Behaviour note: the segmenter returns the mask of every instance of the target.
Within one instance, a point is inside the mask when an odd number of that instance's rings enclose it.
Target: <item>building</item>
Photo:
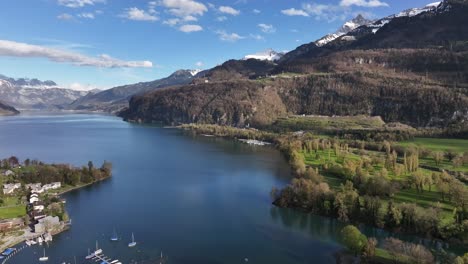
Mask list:
[[[11,194],[17,189],[21,188],[21,183],[15,183],[11,184],[4,184],[3,193],[6,194]]]
[[[33,210],[30,214],[30,217],[34,219],[35,220],[39,220],[46,217],[46,214],[41,211],[34,210],[34,212]]]
[[[14,219],[9,219],[1,220],[0,223],[0,232],[7,231],[17,228],[20,228],[24,226],[25,224],[22,218],[12,218]]]
[[[43,202],[39,201],[37,201],[33,203],[33,210],[37,211],[41,211],[44,210],[45,207]]]
[[[43,186],[43,189],[46,191],[53,189],[57,189],[61,187],[61,183],[59,182],[52,182],[54,183],[47,184]]]
[[[42,193],[44,192],[44,188],[43,188],[41,183],[34,183],[32,184],[28,184],[27,183],[26,188],[31,190],[32,193]]]
[[[35,234],[36,233],[43,233],[48,232],[53,229],[60,225],[60,221],[58,216],[52,217],[53,216],[48,216],[38,220],[38,223],[34,225]]]
[[[41,188],[42,184],[40,183],[34,183],[30,184],[27,184],[25,185],[26,189],[32,189],[30,190],[37,188]]]
[[[33,196],[31,195],[29,199],[29,203],[32,204],[35,202],[39,202],[40,201],[38,196],[36,195],[37,196]]]

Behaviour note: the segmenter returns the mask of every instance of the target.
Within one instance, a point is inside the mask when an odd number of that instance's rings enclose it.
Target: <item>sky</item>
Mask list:
[[[373,19],[397,13],[405,9],[424,6],[435,1],[427,0],[285,0],[236,0],[230,1],[210,0],[24,0],[6,0],[0,2],[0,74],[16,78],[24,77],[56,81],[61,87],[84,90],[97,88],[106,89],[116,86],[164,78],[179,69],[208,69],[231,59],[239,59],[248,54],[252,54],[270,48],[279,51],[289,51],[303,44],[308,43],[336,30],[346,21],[360,14]]]

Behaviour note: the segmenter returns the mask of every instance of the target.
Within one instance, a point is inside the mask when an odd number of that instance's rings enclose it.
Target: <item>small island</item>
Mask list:
[[[49,164],[36,160],[25,159],[22,163],[17,157],[13,156],[0,161],[0,178],[3,189],[0,193],[0,250],[2,251],[26,240],[27,245],[51,241],[52,236],[68,229],[71,222],[65,208],[65,200],[60,198],[61,194],[107,179],[112,176],[112,163],[105,161],[100,168],[95,166],[91,161],[84,167],[74,167],[68,164]],[[8,252],[12,252],[15,250],[10,248]]]

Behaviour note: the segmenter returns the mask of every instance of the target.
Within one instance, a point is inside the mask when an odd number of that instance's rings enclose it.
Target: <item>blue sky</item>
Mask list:
[[[270,48],[280,51],[291,50],[298,46],[315,40],[326,34],[334,31],[346,21],[361,13],[370,18],[378,18],[414,7],[421,7],[431,2],[422,0],[319,0],[236,0],[232,1],[206,0],[13,0],[0,3],[0,73],[12,77],[31,77],[54,80],[62,86],[83,89],[94,87],[102,88],[163,78],[178,69],[210,68],[227,60],[241,58],[245,55]]]

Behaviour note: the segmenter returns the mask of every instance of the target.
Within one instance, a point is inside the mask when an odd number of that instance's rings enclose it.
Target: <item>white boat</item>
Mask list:
[[[118,260],[113,260],[115,261],[110,262],[110,264],[115,264],[122,263]]]
[[[101,249],[99,249],[98,245],[98,241],[96,241],[96,250],[94,251],[94,255],[97,255],[102,253],[104,251]]]
[[[90,249],[88,247],[88,254],[85,258],[88,260],[89,259],[91,259],[95,257],[95,253],[90,253]]]
[[[44,262],[44,261],[48,261],[49,258],[46,256],[45,251],[45,247],[44,250],[44,256],[39,258],[39,261]]]
[[[128,245],[128,247],[135,247],[137,243],[136,243],[134,238],[134,234],[132,231],[132,243],[131,241]]]
[[[110,239],[112,241],[118,241],[119,239],[117,234],[115,228],[114,229],[113,234]]]

